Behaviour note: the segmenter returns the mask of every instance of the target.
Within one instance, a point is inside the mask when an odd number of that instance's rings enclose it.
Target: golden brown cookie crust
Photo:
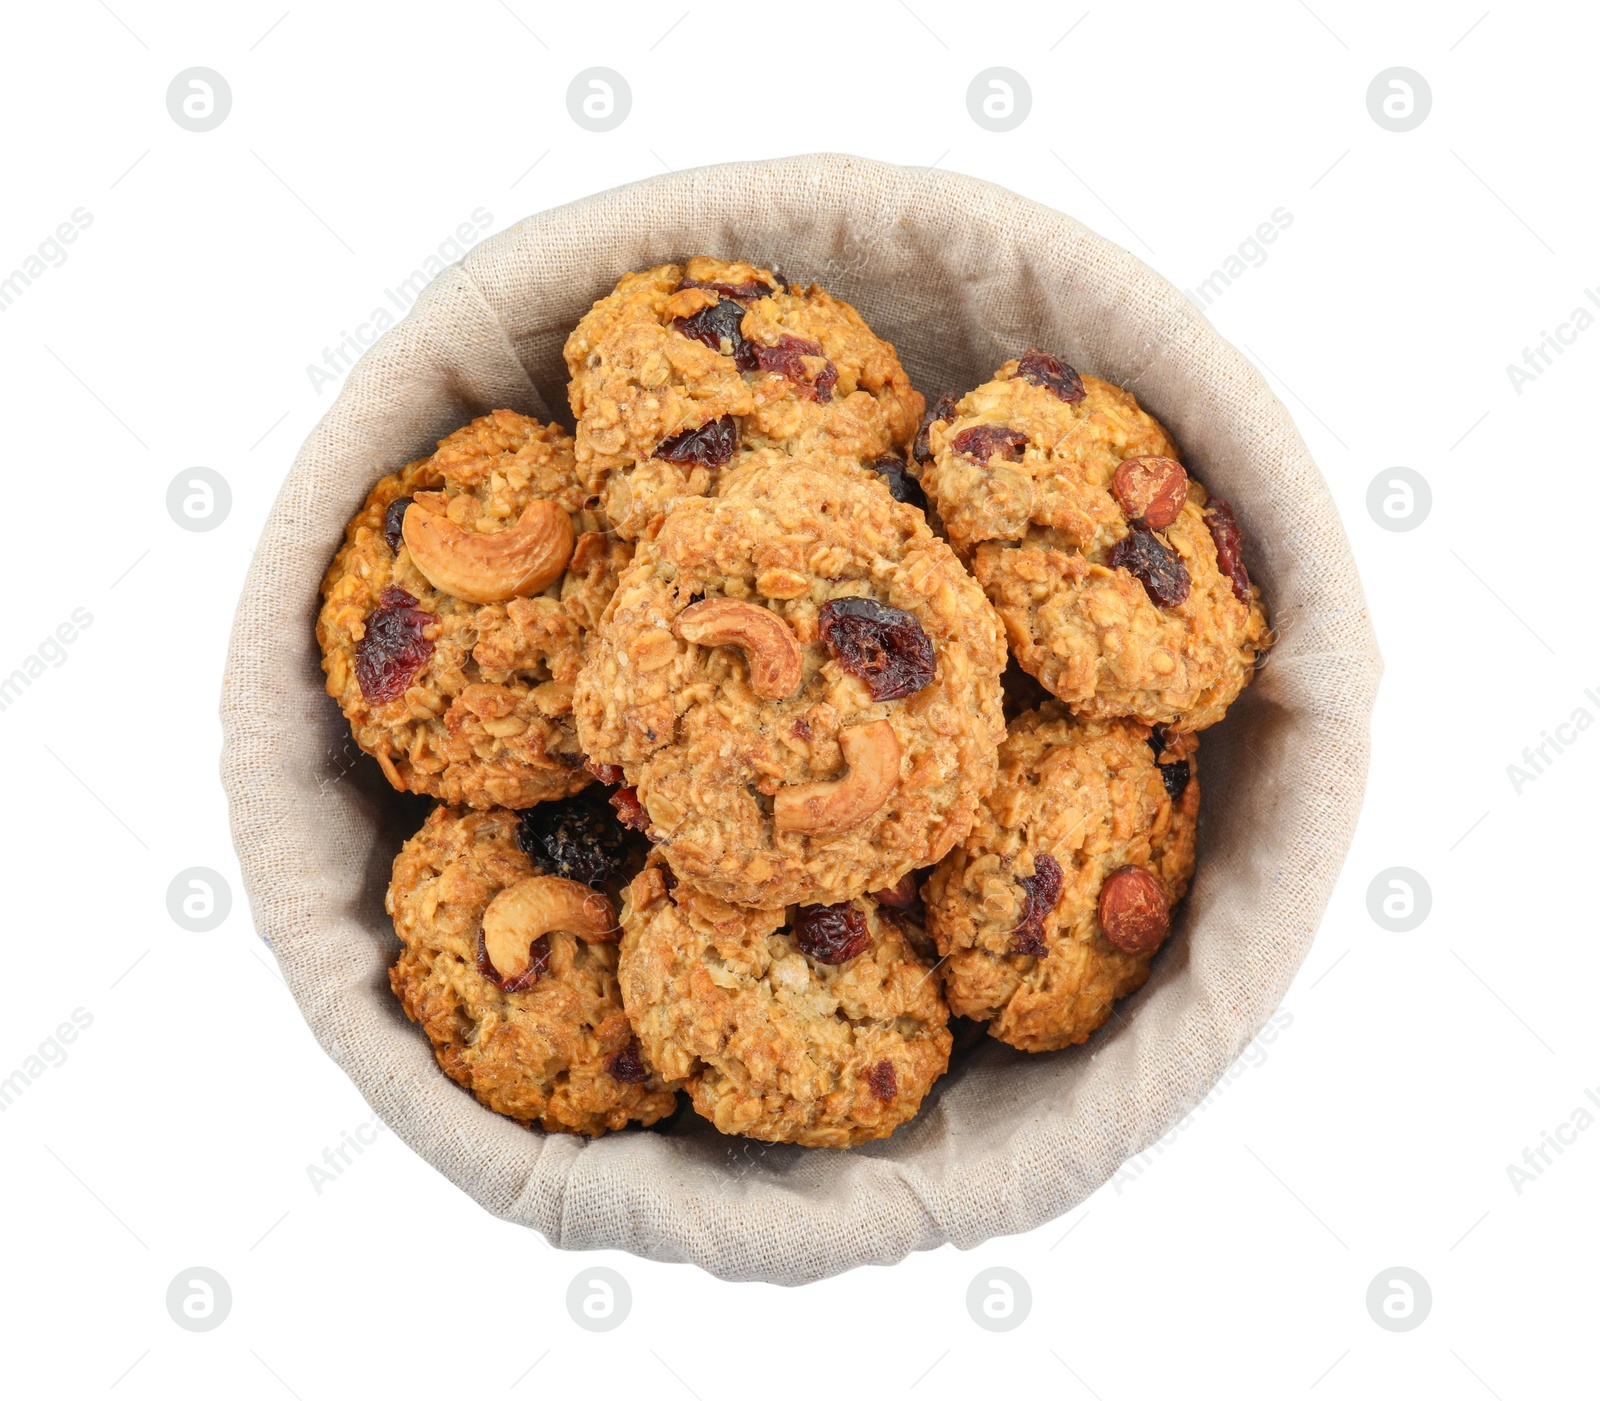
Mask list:
[[[586,632],[595,624],[633,550],[615,539],[577,480],[570,439],[560,428],[500,409],[442,439],[436,452],[379,481],[356,516],[322,584],[323,604],[317,628],[329,694],[338,701],[361,748],[375,757],[396,789],[427,794],[457,805],[522,807],[576,792],[589,782],[570,712]],[[383,533],[389,503],[422,491],[442,491],[450,498],[449,518],[459,524],[500,529],[515,521],[531,500],[552,500],[570,515],[577,542],[565,572],[540,595],[477,605],[442,593],[419,572],[403,539],[392,552]],[[415,598],[419,609],[434,616],[432,654],[401,697],[379,704],[368,701],[357,678],[356,650],[385,588],[393,585]]]
[[[1192,874],[1200,789],[1194,767],[1197,742],[1192,734],[1170,734],[1162,763],[1188,762],[1189,778],[1175,803],[1168,795],[1144,725],[1131,720],[1076,721],[1055,701],[1015,719],[1000,752],[999,779],[983,801],[969,837],[943,861],[922,889],[929,931],[938,944],[946,996],[953,1013],[990,1022],[990,1035],[1026,1051],[1049,1051],[1082,1042],[1110,1016],[1114,1002],[1144,984],[1152,956],[1124,953],[1109,942],[1099,924],[1097,904],[1107,876],[1125,866],[1143,867],[1160,882],[1171,905],[1182,897]],[[1017,928],[1027,908],[1028,892],[1017,879],[1037,877],[1039,856],[1052,856],[1063,873],[1059,898],[1042,923],[1044,956],[1017,953]]]
[[[868,949],[835,966],[802,954],[783,909],[758,910],[733,906],[680,885],[670,890],[658,857],[632,884],[624,906],[620,977],[624,1002],[651,1062],[688,1089],[695,1109],[724,1133],[815,1147],[841,1148],[886,1136],[916,1113],[927,1091],[947,1067],[951,1043],[946,1011],[930,961],[918,956],[895,917],[864,897],[853,902],[872,934]]]
[[[1187,567],[1189,594],[1174,608],[1159,607],[1132,573],[1108,563],[1109,551],[1129,533],[1130,524],[1111,488],[1116,468],[1129,457],[1179,457],[1167,433],[1126,391],[1088,374],[1080,377],[1085,396],[1072,404],[1020,375],[1014,359],[957,404],[955,418],[929,424],[929,458],[918,470],[953,545],[966,558],[1003,620],[1018,663],[1081,716],[1102,719],[1120,716],[1197,731],[1218,721],[1249,680],[1271,639],[1258,588],[1243,602],[1218,566],[1216,545],[1207,518],[1208,493],[1191,478],[1183,508],[1174,523],[1154,533]],[[952,446],[959,434],[982,426],[1021,434],[1026,442],[979,463]]]
[[[424,1029],[445,1072],[494,1111],[555,1131],[597,1135],[635,1121],[649,1125],[675,1108],[675,1094],[645,1060],[619,1080],[608,1070],[618,1053],[640,1054],[619,997],[616,944],[588,943],[560,931],[549,936],[550,957],[546,972],[527,990],[508,994],[478,967],[483,912],[498,892],[541,871],[516,843],[517,814],[502,808],[485,812],[439,807],[397,856],[385,904],[404,947],[390,974],[391,985],[409,1017]]]
[[[770,908],[792,903],[832,903],[893,884],[903,873],[936,861],[964,835],[995,770],[995,749],[1004,732],[999,679],[1006,658],[998,620],[979,589],[916,509],[895,502],[878,478],[864,470],[786,459],[781,465],[758,464],[727,479],[721,497],[682,500],[642,543],[591,641],[573,703],[584,751],[596,762],[620,766],[648,812],[653,835],[679,880],[736,903]],[[935,649],[934,680],[906,698],[874,701],[864,681],[841,668],[819,639],[818,612],[830,599],[863,597],[911,613]],[[777,828],[773,807],[788,786],[837,780],[847,772],[842,735],[876,721],[887,721],[899,750],[898,781],[880,808],[835,835]],[[776,614],[800,645],[802,678],[792,695],[767,700],[753,693],[747,655],[737,647],[687,643],[672,632],[681,612],[699,597],[741,600]]]
[[[622,538],[637,538],[651,519],[682,497],[712,494],[723,472],[717,465],[674,464],[652,456],[665,440],[725,417],[736,419],[742,444],[751,448],[774,447],[796,454],[819,450],[861,462],[912,443],[923,407],[891,345],[875,336],[856,310],[819,287],[783,286],[770,271],[742,263],[697,257],[628,274],[579,321],[566,345],[570,402],[577,424],[576,459],[587,490],[600,495]],[[757,368],[741,369],[734,357],[684,334],[672,324],[731,298],[714,288],[684,286],[685,280],[750,291],[737,300],[744,310],[740,331],[750,346],[777,347],[788,337],[819,350],[798,360],[795,377]]]

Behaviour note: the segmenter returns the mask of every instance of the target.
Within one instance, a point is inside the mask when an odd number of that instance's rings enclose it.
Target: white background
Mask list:
[[[1580,705],[1596,715],[1593,408],[1600,330],[1589,330],[1518,394],[1506,370],[1597,287],[1593,7],[1468,3],[998,4],[706,5],[555,5],[481,0],[443,6],[65,0],[7,10],[0,277],[81,207],[94,221],[0,316],[9,497],[0,675],[21,664],[78,607],[94,621],[0,717],[10,798],[0,1078],[24,1066],[76,1007],[93,1023],[0,1114],[5,1226],[0,1374],[11,1394],[305,1398],[643,1390],[662,1397],[1036,1394],[1066,1397],[1525,1397],[1591,1393],[1598,1124],[1516,1190],[1506,1169],[1600,1090],[1591,809],[1600,734],[1590,729],[1517,794],[1506,767]],[[231,613],[255,541],[296,447],[333,399],[305,371],[480,206],[494,225],[664,169],[822,148],[975,173],[1068,211],[1193,288],[1278,208],[1294,222],[1207,314],[1269,374],[1327,475],[1359,559],[1386,660],[1368,802],[1346,871],[1271,1044],[1256,1047],[1224,1093],[1142,1170],[1040,1231],[785,1291],[616,1256],[575,1257],[488,1216],[385,1133],[318,1193],[307,1170],[372,1114],[311,1038],[247,917],[217,780],[217,693]],[[630,1281],[633,1313],[614,1333],[581,1332],[563,1304],[573,1275],[599,1263]],[[191,865],[222,871],[236,898],[222,928],[189,934],[167,917],[167,883]],[[567,82],[592,64],[625,74],[634,109],[615,132],[589,134],[567,116]],[[964,1306],[975,1273],[1003,1264],[1031,1283],[1032,1315],[1014,1332],[981,1331]],[[180,531],[164,506],[169,480],[203,464],[231,483],[232,514],[210,533]],[[996,135],[968,117],[967,83],[992,64],[1021,71],[1034,92],[1028,120]],[[181,1331],[164,1305],[169,1280],[198,1264],[227,1278],[233,1311],[215,1332]],[[234,107],[213,132],[183,131],[165,109],[170,79],[197,64],[225,75]],[[1373,1277],[1398,1264],[1428,1279],[1433,1311],[1414,1332],[1380,1330],[1364,1304]],[[1368,882],[1394,865],[1422,873],[1434,902],[1420,929],[1389,934],[1368,915]],[[1398,464],[1424,474],[1434,506],[1417,530],[1384,531],[1365,508],[1369,481]],[[1369,81],[1397,64],[1425,75],[1434,106],[1415,131],[1384,131],[1366,110]]]

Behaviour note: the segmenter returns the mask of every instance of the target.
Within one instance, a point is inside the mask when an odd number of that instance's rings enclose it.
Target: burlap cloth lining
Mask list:
[[[1307,952],[1357,821],[1368,757],[1368,721],[1381,666],[1353,561],[1335,507],[1288,414],[1253,369],[1174,288],[1131,255],[1062,214],[970,177],[827,154],[667,174],[543,213],[487,240],[428,287],[409,314],[365,354],[296,459],[267,522],[239,604],[223,686],[223,779],[251,911],[317,1038],[399,1137],[492,1213],[534,1228],[563,1249],[610,1248],[694,1263],[723,1278],[798,1283],[952,1242],[962,1247],[1034,1227],[1072,1208],[1200,1101],[1277,1004]],[[1203,743],[1205,805],[1198,875],[1181,924],[1146,985],[1085,1048],[1031,1058],[989,1041],[957,1062],[914,1121],[885,1142],[841,1153],[724,1138],[689,1113],[670,1134],[630,1131],[594,1141],[529,1131],[483,1108],[438,1070],[423,1034],[405,1020],[385,981],[397,945],[382,903],[391,859],[427,808],[390,792],[324,692],[313,630],[319,581],[345,526],[374,482],[474,415],[499,406],[567,421],[561,346],[573,323],[621,272],[700,252],[746,259],[843,296],[892,342],[925,395],[970,388],[1030,344],[1131,389],[1173,432],[1198,478],[1233,502],[1281,639],[1252,688]]]

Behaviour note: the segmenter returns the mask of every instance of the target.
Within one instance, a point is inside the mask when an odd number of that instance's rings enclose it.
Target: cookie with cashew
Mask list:
[[[756,464],[732,474],[718,498],[685,498],[650,527],[591,640],[574,699],[580,739],[592,762],[619,769],[660,852],[683,883],[739,904],[771,908],[796,903],[834,903],[893,884],[908,871],[937,861],[968,829],[979,797],[992,780],[1003,725],[999,679],[1006,658],[999,623],[980,590],[916,508],[896,502],[877,475],[811,457]]]
[[[1197,731],[1217,722],[1250,679],[1271,638],[1258,587],[1251,583],[1242,553],[1243,537],[1228,502],[1212,497],[1187,472],[1168,433],[1124,390],[1032,349],[958,401],[948,395],[929,411],[914,448],[913,465],[948,534],[1004,620],[1010,645],[1020,665],[1082,717],[1104,719],[1120,716]]]
[[[576,792],[588,782],[570,708],[585,637],[599,617],[633,549],[610,534],[607,519],[579,483],[568,434],[506,409],[479,418],[441,441],[436,452],[379,481],[353,521],[325,579],[317,631],[329,693],[340,703],[360,747],[374,756],[394,787],[476,807],[523,807]]]
[[[1000,752],[999,775],[965,841],[945,858],[922,887],[928,931],[937,942],[946,997],[954,1014],[988,1022],[991,1036],[1026,1051],[1048,1051],[1082,1042],[1110,1017],[1115,1002],[1143,984],[1193,872],[1200,792],[1196,768],[1197,741],[1193,733],[1155,731],[1133,720],[1080,721],[1054,700],[1015,719]]]
[[[614,900],[601,890],[546,872],[528,856],[518,841],[519,814],[502,808],[483,811],[438,807],[396,858],[385,904],[404,948],[390,972],[390,984],[408,1016],[423,1028],[444,1071],[494,1111],[549,1130],[596,1135],[634,1123],[649,1124],[674,1111],[677,1096],[646,1057],[624,1013],[617,978],[619,926]]]
[[[620,977],[623,999],[649,1061],[689,1091],[693,1108],[724,1133],[815,1147],[842,1148],[886,1136],[916,1113],[930,1087],[947,1067],[952,1042],[933,958],[917,951],[902,920],[867,896],[833,905],[758,910],[736,906],[672,881],[670,870],[657,855],[633,883],[624,901]]]
[[[622,538],[634,539],[678,498],[711,494],[740,449],[775,448],[792,454],[821,450],[861,463],[910,447],[923,407],[891,345],[874,334],[854,308],[817,286],[788,285],[771,272],[743,263],[697,257],[628,274],[582,318],[566,343],[570,403],[577,425],[575,454],[586,489],[600,495]]]

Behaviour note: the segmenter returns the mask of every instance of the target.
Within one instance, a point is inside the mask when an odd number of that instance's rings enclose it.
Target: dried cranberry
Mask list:
[[[385,540],[392,553],[397,553],[402,539],[403,520],[407,509],[413,500],[410,496],[398,498],[390,503],[385,512],[383,530]]]
[[[935,670],[935,647],[916,619],[908,612],[865,598],[850,597],[831,600],[819,609],[818,623],[821,640],[839,667],[865,681],[873,701],[894,700],[916,693],[933,681]]]
[[[772,295],[780,289],[759,281],[753,283],[735,284],[686,278],[679,284],[680,290],[693,289],[702,289],[715,292],[720,296],[742,301],[751,301]]]
[[[896,910],[910,910],[919,903],[920,897],[918,885],[914,875],[908,872],[893,886],[881,890],[870,892],[870,897],[881,906]]]
[[[655,449],[654,457],[678,464],[722,466],[732,458],[739,442],[739,428],[736,418],[725,416],[710,421],[699,428],[685,430],[666,439]]]
[[[401,697],[433,653],[435,643],[423,636],[423,630],[437,620],[435,614],[417,608],[418,600],[400,587],[390,586],[380,592],[378,609],[366,619],[365,631],[355,650],[355,673],[362,693],[368,704],[381,705]]]
[[[1158,765],[1159,772],[1170,800],[1174,802],[1178,801],[1187,786],[1190,776],[1190,765],[1188,759],[1181,759],[1171,763]]]
[[[587,884],[597,884],[618,872],[627,858],[625,836],[614,814],[599,800],[585,793],[564,799],[540,803],[522,813],[517,836],[519,846],[553,875]]]
[[[648,815],[639,798],[635,787],[628,786],[619,788],[609,796],[609,802],[616,812],[619,820],[623,825],[648,834],[649,820]]]
[[[1066,403],[1075,403],[1085,398],[1085,391],[1078,373],[1052,356],[1036,349],[1028,349],[1018,362],[1017,376],[1045,389]]]
[[[625,778],[621,767],[616,765],[600,763],[586,759],[583,766],[598,780],[603,784],[610,786],[621,784]]]
[[[678,318],[671,323],[674,329],[720,353],[730,355],[740,371],[753,371],[758,367],[754,349],[740,332],[745,309],[736,301],[723,300],[686,318]]]
[[[550,938],[547,934],[530,943],[528,966],[513,978],[502,979],[488,957],[483,936],[480,931],[476,961],[477,969],[483,976],[507,993],[522,992],[532,987],[547,972],[551,954]]]
[[[1027,435],[1017,430],[986,424],[966,429],[957,434],[951,443],[952,451],[979,463],[987,463],[996,453],[1005,461],[1015,462],[1021,460],[1028,441]]]
[[[610,1055],[604,1062],[607,1073],[614,1079],[625,1084],[639,1084],[647,1079],[650,1072],[642,1058],[640,1046],[635,1040]]]
[[[1056,860],[1045,852],[1034,857],[1034,876],[1016,878],[1026,893],[1026,902],[1021,918],[1012,931],[1013,949],[1016,953],[1041,957],[1045,955],[1044,928],[1045,918],[1054,908],[1059,897],[1062,884],[1062,871]]]
[[[925,412],[913,445],[913,458],[920,466],[931,460],[930,432],[933,422],[948,423],[956,417],[956,395],[948,392],[940,396],[936,403]]]
[[[1245,603],[1250,601],[1250,580],[1242,558],[1243,536],[1228,501],[1213,497],[1206,508],[1206,518],[1215,546],[1219,571],[1228,577],[1236,598]]]
[[[893,1064],[889,1060],[885,1059],[877,1062],[869,1071],[866,1078],[869,1091],[875,1098],[886,1103],[892,1101],[897,1093],[897,1079]]]
[[[1107,553],[1107,564],[1114,569],[1125,569],[1141,581],[1150,600],[1162,608],[1175,608],[1187,598],[1190,588],[1189,574],[1181,558],[1150,531],[1134,528]]]
[[[775,346],[755,346],[754,354],[760,370],[781,375],[793,382],[799,390],[818,402],[825,404],[831,402],[834,387],[838,378],[837,368],[828,361],[814,379],[809,378],[802,357],[818,358],[823,354],[821,347],[815,342],[783,334]]]
[[[893,453],[881,455],[866,465],[882,477],[890,494],[896,501],[913,506],[926,512],[927,500],[921,487],[910,475],[903,460]]]
[[[841,964],[865,951],[870,946],[871,936],[865,916],[851,903],[828,905],[807,905],[798,907],[793,923],[793,931],[801,953],[826,964]]]

